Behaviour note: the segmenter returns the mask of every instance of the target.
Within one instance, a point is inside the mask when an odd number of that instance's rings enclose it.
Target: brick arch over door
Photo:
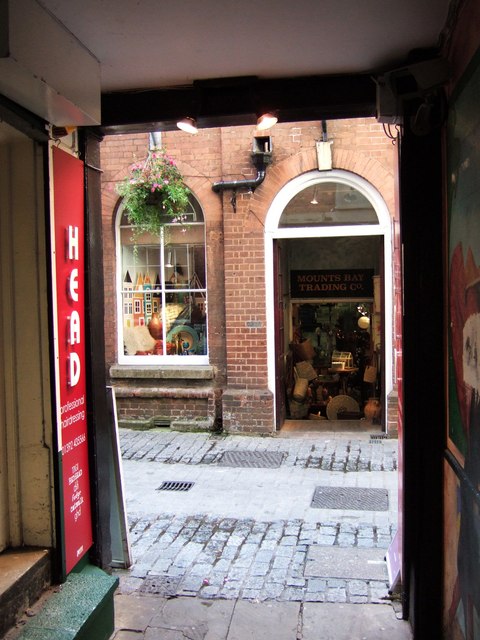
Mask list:
[[[316,148],[303,150],[299,153],[284,160],[277,165],[273,165],[267,169],[266,177],[260,188],[256,190],[251,200],[247,214],[246,225],[257,226],[259,221],[265,222],[266,216],[277,193],[290,181],[302,174],[318,168],[317,161]],[[391,186],[394,180],[392,172],[374,158],[350,149],[336,148],[333,144],[332,159],[332,169],[338,169],[357,175],[373,186],[380,195],[388,208],[392,219],[395,208],[394,193]]]

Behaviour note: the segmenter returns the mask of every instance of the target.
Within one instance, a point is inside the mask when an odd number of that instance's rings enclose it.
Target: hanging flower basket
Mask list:
[[[159,235],[165,224],[185,222],[185,215],[189,202],[189,189],[185,184],[174,160],[161,148],[150,152],[145,161],[136,163],[131,166],[129,176],[116,187],[117,192],[123,199],[123,204],[129,221],[134,227],[135,237],[144,233]]]

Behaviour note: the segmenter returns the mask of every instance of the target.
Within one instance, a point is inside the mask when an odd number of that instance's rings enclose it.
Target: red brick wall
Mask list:
[[[269,206],[280,189],[290,180],[317,167],[315,141],[322,139],[321,122],[278,124],[268,132],[272,139],[273,157],[264,182],[253,194],[241,189],[237,191],[236,212],[231,204],[232,190],[217,194],[210,188],[215,181],[253,179],[257,172],[250,158],[255,130],[250,126],[200,130],[195,137],[180,131],[162,133],[162,143],[175,159],[187,183],[203,208],[206,224],[207,253],[209,357],[215,371],[216,388],[245,391],[240,397],[233,393],[224,397],[223,418],[230,430],[248,430],[254,423],[256,431],[271,431],[273,427],[272,397],[267,388],[267,373],[264,253],[264,225]],[[333,139],[333,167],[353,172],[363,177],[379,190],[393,216],[397,206],[394,185],[396,150],[380,125],[373,119],[328,121],[327,126],[328,139]],[[102,144],[104,245],[105,253],[104,272],[106,287],[106,358],[109,365],[116,362],[114,221],[118,199],[115,193],[115,184],[125,176],[130,163],[146,156],[148,149],[148,134],[107,136]],[[249,328],[252,320],[259,328]]]

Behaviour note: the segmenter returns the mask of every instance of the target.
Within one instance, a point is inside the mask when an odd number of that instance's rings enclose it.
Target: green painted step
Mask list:
[[[106,640],[112,636],[114,629],[114,613],[113,596],[118,583],[118,578],[110,576],[96,566],[86,565],[81,570],[70,573],[65,583],[61,585],[59,591],[51,596],[39,613],[28,621],[19,639],[26,640]]]

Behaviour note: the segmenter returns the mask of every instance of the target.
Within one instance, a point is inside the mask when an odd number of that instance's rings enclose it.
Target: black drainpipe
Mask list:
[[[253,151],[251,156],[253,164],[257,167],[257,176],[253,179],[249,179],[215,182],[212,186],[212,190],[216,193],[220,193],[226,190],[234,190],[230,201],[232,205],[234,213],[236,212],[236,193],[238,189],[243,188],[253,192],[256,188],[262,184],[266,176],[266,167],[271,162],[272,150],[271,139],[269,135],[264,137],[255,137],[253,143]]]
[[[257,169],[257,174],[256,178],[252,179],[237,180],[229,181],[222,181],[216,182],[212,185],[212,189],[215,193],[219,193],[222,191],[230,189],[236,190],[239,188],[246,188],[253,191],[264,181],[266,174],[266,167]]]

